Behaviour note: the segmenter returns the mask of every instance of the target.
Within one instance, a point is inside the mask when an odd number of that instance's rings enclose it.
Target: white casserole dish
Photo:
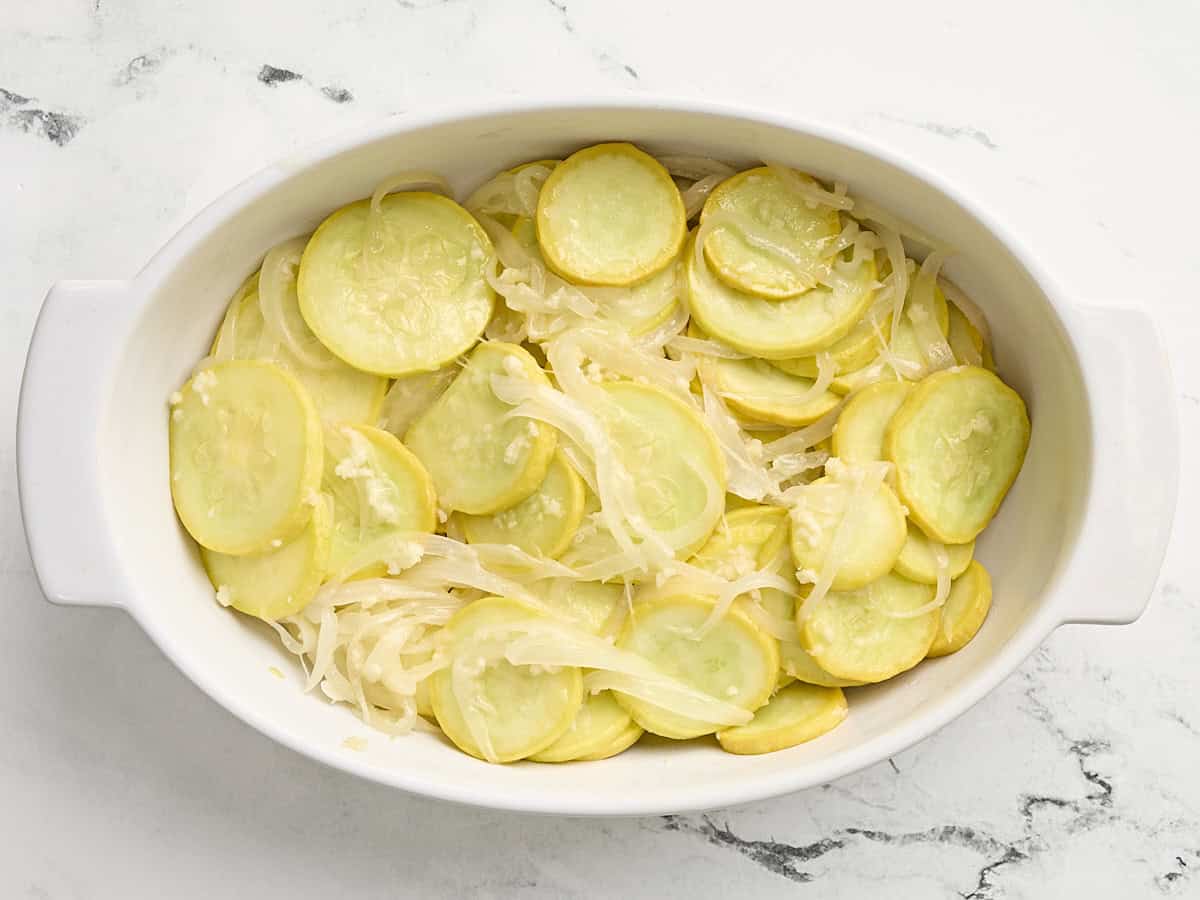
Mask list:
[[[503,110],[458,110],[388,121],[294,156],[256,175],[211,205],[172,239],[133,281],[64,282],[50,289],[31,343],[19,402],[18,455],[20,499],[34,566],[46,597],[57,603],[124,608],[173,662],[215,700],[266,735],[332,766],[406,791],[488,807],[565,814],[660,814],[732,805],[818,785],[877,762],[938,730],[998,684],[1058,625],[1074,622],[1125,624],[1139,617],[1154,586],[1169,534],[1176,493],[1178,444],[1172,386],[1165,356],[1151,319],[1135,309],[1096,308],[1061,294],[1051,279],[1028,262],[1013,235],[919,165],[865,139],[801,120],[698,103],[624,99],[589,103],[520,103]],[[168,485],[166,401],[207,348],[230,294],[274,243],[310,230],[335,207],[369,194],[377,182],[400,169],[430,169],[445,173],[461,195],[498,168],[604,140],[632,140],[653,151],[699,153],[742,163],[769,157],[838,181],[959,248],[945,269],[988,313],[1002,374],[1027,400],[1034,428],[1025,466],[998,518],[978,544],[978,554],[994,577],[995,605],[979,637],[961,653],[929,662],[886,684],[854,691],[847,723],[812,743],[761,757],[726,756],[712,743],[644,742],[617,758],[587,764],[490,766],[425,733],[392,740],[367,731],[349,710],[301,691],[301,672],[267,628],[218,606],[193,544],[175,520]],[[365,751],[345,749],[344,738],[368,734]]]

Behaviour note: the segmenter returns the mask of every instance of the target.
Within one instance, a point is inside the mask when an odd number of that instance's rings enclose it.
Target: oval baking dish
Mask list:
[[[133,281],[64,282],[51,288],[32,338],[20,399],[18,438],[19,493],[33,561],[43,590],[54,603],[123,607],[176,665],[215,700],[265,734],[331,766],[407,791],[487,807],[576,815],[671,813],[741,803],[821,784],[884,759],[941,728],[1004,679],[1058,625],[1073,622],[1124,624],[1140,616],[1157,577],[1175,506],[1178,438],[1171,381],[1152,320],[1136,309],[1096,307],[1062,294],[1048,275],[1033,265],[1012,235],[940,179],[883,146],[811,122],[700,103],[626,99],[612,102],[516,104],[506,109],[462,110],[391,120],[287,159],[253,177],[210,206],[175,236]],[[496,169],[528,159],[557,156],[601,140],[629,140],[656,152],[696,153],[742,163],[772,157],[829,180],[836,179],[958,249],[945,270],[988,314],[1002,375],[1025,397],[1035,427],[1022,474],[976,552],[993,574],[996,602],[980,636],[961,653],[929,662],[889,683],[857,690],[851,718],[818,741],[764,756],[733,756],[700,741],[668,748],[649,740],[613,759],[574,766],[491,766],[452,750],[439,736],[417,733],[394,740],[373,732],[360,752],[342,743],[366,730],[349,710],[302,691],[302,675],[266,627],[223,611],[173,510],[168,488],[166,402],[213,337],[227,298],[270,246],[317,225],[328,212],[363,196],[395,170],[433,169],[445,174],[460,196]]]

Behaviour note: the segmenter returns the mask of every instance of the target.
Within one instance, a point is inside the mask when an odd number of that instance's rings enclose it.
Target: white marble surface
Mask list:
[[[0,20],[0,492],[0,896],[43,898],[175,896],[344,897],[809,896],[827,898],[1200,897],[1200,703],[1197,699],[1200,573],[1194,458],[1200,447],[1200,260],[1195,231],[1200,191],[1200,67],[1195,50],[1200,8],[1187,0],[1155,3],[1153,15],[1132,4],[1016,0],[996,7],[949,1],[880,4],[538,0],[388,0],[162,3],[152,0],[41,0],[6,4]],[[1144,401],[1179,404],[1185,445],[1181,508],[1161,585],[1145,618],[1131,627],[1061,630],[998,691],[934,738],[874,769],[817,790],[740,809],[675,819],[567,821],[490,814],[403,796],[334,773],[274,745],[209,702],[163,659],[130,619],[116,612],[53,608],[41,601],[23,541],[14,482],[13,430],[20,366],[42,294],[54,279],[130,276],[185,219],[231,184],[293,148],[359,123],[460,99],[545,92],[661,92],[801,111],[883,139],[931,163],[1012,224],[1073,294],[1092,300],[1139,298],[1159,317],[1172,353],[1179,395]]]

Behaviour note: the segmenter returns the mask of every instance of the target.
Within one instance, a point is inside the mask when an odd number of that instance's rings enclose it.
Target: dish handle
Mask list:
[[[121,607],[121,598],[128,595],[126,578],[113,541],[101,486],[99,437],[110,396],[118,349],[140,305],[131,301],[129,281],[74,281],[55,284],[46,295],[30,344],[20,392],[17,435],[18,486],[25,530],[36,576],[46,597],[56,604]]]
[[[1145,312],[1128,307],[1084,307],[1074,310],[1071,324],[1082,348],[1081,363],[1089,386],[1093,460],[1086,519],[1079,541],[1088,552],[1077,559],[1065,582],[1069,595],[1060,623],[1129,624],[1145,611],[1157,580],[1169,539],[1177,498],[1179,455],[1177,404],[1166,351],[1154,322]]]

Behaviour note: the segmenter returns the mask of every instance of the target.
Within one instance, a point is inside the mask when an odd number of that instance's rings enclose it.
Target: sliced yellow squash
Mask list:
[[[548,265],[564,277],[581,284],[623,286],[638,283],[665,268],[679,253],[686,231],[686,218],[679,192],[667,171],[655,159],[627,142],[596,145],[572,154],[551,172],[539,195],[536,220],[539,244]]]
[[[734,580],[756,570],[760,552],[766,543],[781,527],[786,525],[787,511],[781,507],[762,506],[758,504],[727,512],[705,544],[690,560],[691,564],[716,574],[728,580]]]
[[[940,619],[933,643],[928,652],[929,657],[940,657],[960,650],[975,637],[985,620],[990,609],[992,597],[992,588],[990,576],[980,562],[972,561],[963,573],[953,582],[949,597],[940,611]]]
[[[890,573],[854,591],[833,591],[827,594],[806,617],[798,611],[801,643],[821,668],[835,676],[865,683],[883,681],[911,668],[925,657],[934,639],[939,619],[938,609],[928,609],[935,597],[935,588]]]
[[[850,687],[862,685],[863,681],[835,676],[824,670],[798,640],[794,641],[780,642],[781,670],[797,682],[824,687]]]
[[[882,444],[884,432],[892,417],[911,391],[912,383],[900,381],[883,381],[866,386],[852,395],[839,415],[832,436],[833,455],[848,463],[859,464],[883,460]]]
[[[796,619],[796,596],[800,591],[799,585],[795,580],[789,545],[790,527],[786,521],[767,538],[760,548],[758,560],[759,567],[768,567],[788,578],[794,584],[791,593],[772,588],[765,588],[759,591],[760,605],[777,620],[794,623]],[[781,672],[780,686],[793,679],[804,683],[828,687],[841,687],[856,686],[862,682],[835,677],[822,669],[800,643],[798,631],[779,641],[780,666]]]
[[[217,359],[223,358],[227,359],[236,358],[233,353],[218,354],[218,349],[224,336],[228,334],[231,328],[230,319],[235,317],[247,295],[252,293],[257,294],[260,273],[257,269],[243,281],[235,291],[227,304],[226,311],[210,345],[208,355]]]
[[[659,532],[695,538],[675,545],[678,557],[685,558],[702,546],[723,514],[723,503],[710,501],[709,490],[718,490],[723,499],[727,477],[719,445],[709,426],[693,408],[661,388],[626,381],[605,383],[602,388],[611,402],[602,413],[616,453],[634,481],[636,505],[649,526]],[[614,539],[603,527],[580,532],[583,538],[574,542],[561,559],[569,565],[578,566],[601,560],[619,551]]]
[[[682,280],[677,263],[673,262],[651,277],[626,288],[586,288],[586,292],[597,304],[599,317],[619,324],[631,334],[637,336],[650,331],[665,321],[675,312],[682,287]],[[536,226],[532,218],[519,217],[512,227],[513,234],[525,249],[537,259],[544,261],[538,243]]]
[[[404,376],[393,381],[385,396],[378,418],[378,425],[403,440],[411,424],[431,406],[445,391],[461,371],[457,362],[451,362],[440,369]]]
[[[787,359],[811,355],[832,345],[851,330],[870,306],[874,296],[876,271],[873,261],[865,259],[851,272],[840,277],[835,288],[820,285],[797,297],[775,301],[733,289],[715,277],[698,258],[693,249],[685,250],[686,283],[693,317],[705,332],[739,350],[766,360]]]
[[[921,343],[913,323],[914,318],[931,317],[943,337],[948,333],[949,327],[948,303],[939,287],[932,291],[915,295],[911,288],[906,298],[902,316],[899,324],[891,335],[890,350],[900,363],[921,372],[925,369],[926,362]],[[848,394],[874,381],[897,380],[898,376],[891,368],[878,369],[873,360],[864,368],[853,371],[838,372],[831,385],[831,391],[842,394]]]
[[[713,367],[717,389],[730,408],[739,415],[755,421],[797,427],[812,423],[842,402],[839,396],[826,389],[814,397],[808,396],[815,381],[810,378],[790,374],[760,359],[717,359]]]
[[[318,489],[322,464],[322,441],[318,414],[300,382],[280,366],[262,361],[228,361],[199,371],[181,390],[170,414],[170,459],[172,495],[179,518],[191,536],[203,547],[225,554],[239,555],[271,549],[271,541],[289,541],[308,521]]]
[[[378,638],[365,638],[357,649],[359,671],[364,672],[361,684],[366,701],[380,709],[396,711],[403,710],[410,698],[415,703],[417,714],[428,719],[434,718],[429,698],[430,675],[416,684],[415,694],[410,695],[398,692],[388,685],[389,671],[386,664],[382,665],[377,678],[368,677],[364,664],[376,648]],[[405,654],[396,658],[396,663],[400,663],[405,669],[426,663],[432,658],[432,650],[414,654]],[[339,649],[343,663],[345,651]]]
[[[731,609],[704,637],[695,637],[716,606],[714,601],[703,597],[675,596],[655,599],[638,605],[616,644],[646,658],[663,673],[717,699],[753,711],[766,702],[774,689],[779,660],[775,642],[738,609]],[[645,730],[668,738],[686,739],[714,732],[718,726],[677,715],[639,698],[617,692],[617,700],[628,709],[634,720]]]
[[[597,761],[613,757],[625,751],[635,744],[645,732],[641,727],[631,720],[630,725],[607,745],[591,753],[576,757],[577,761]]]
[[[791,506],[791,550],[797,567],[814,574],[821,573],[829,557],[835,536],[846,515],[855,515],[854,521],[849,522],[832,584],[834,590],[853,590],[875,580],[891,570],[905,542],[906,528],[904,513],[893,491],[884,482],[866,493],[856,505],[852,501],[859,492],[852,480],[825,476],[805,486]]]
[[[511,544],[532,555],[556,558],[567,549],[583,518],[585,501],[585,488],[582,480],[560,452],[556,452],[542,482],[534,492],[514,506],[488,516],[461,515],[463,531],[469,543]]]
[[[330,542],[331,518],[328,502],[320,502],[313,507],[311,517],[299,534],[289,540],[258,554],[233,556],[201,548],[202,561],[220,601],[246,614],[270,621],[295,614],[307,606],[321,585],[325,573]]]
[[[556,580],[550,584],[541,597],[542,601],[557,613],[582,629],[592,634],[599,635],[615,633],[623,620],[626,603],[625,589],[622,583],[605,583],[593,581],[577,581]]]
[[[729,512],[705,545],[690,559],[690,563],[732,581],[759,568],[768,567],[781,553],[787,556],[788,565],[770,566],[790,578],[790,553],[788,549],[788,532],[787,511],[781,507],[753,505]],[[793,679],[832,686],[847,686],[854,683],[835,678],[821,670],[798,643],[798,637],[794,632],[787,639],[778,639],[781,672],[779,683],[784,684]],[[775,622],[791,624],[795,621],[794,595],[775,588],[763,588],[756,591],[754,597],[742,597],[737,601],[753,620],[754,614],[749,602],[755,603]]]
[[[852,372],[871,364],[889,339],[892,325],[892,306],[887,292],[877,292],[870,307],[847,334],[822,351],[829,356],[837,375]],[[790,359],[770,360],[771,364],[791,374],[814,379],[819,375],[816,356],[803,356]]]
[[[436,526],[437,501],[432,480],[416,456],[390,433],[370,426],[339,425],[326,428],[325,436],[325,458],[322,488],[334,498],[333,533],[328,572],[343,575],[355,574],[343,570],[370,544],[388,535],[410,532],[432,533]]]
[[[902,405],[887,428],[883,452],[896,466],[896,488],[910,515],[928,536],[948,544],[964,544],[974,539],[991,521],[1020,469],[1029,440],[1030,425],[1022,397],[990,371],[976,367],[959,367],[935,373],[922,381]]]
[[[789,185],[775,169],[762,167],[744,171],[725,180],[714,189],[706,201],[700,219],[701,225],[712,222],[703,250],[712,270],[721,280],[735,290],[771,299],[786,299],[803,293],[816,285],[818,273],[826,263],[824,256],[825,247],[840,231],[839,215],[836,209],[811,203]],[[801,184],[816,185],[815,179],[800,173],[791,173]]]
[[[593,758],[595,754],[606,751],[626,736],[634,724],[627,710],[616,701],[610,692],[602,691],[586,698],[567,731],[552,744],[530,757],[533,761],[547,763],[559,763],[585,758]]]
[[[433,709],[431,691],[433,678],[430,676],[418,683],[414,697],[419,715],[432,722],[436,723],[436,715]]]
[[[731,493],[726,494],[726,514],[739,509],[757,507],[760,505],[754,501],[746,499]]]
[[[282,313],[297,340],[309,350],[308,363],[297,357],[274,329],[266,327],[256,282],[249,289],[234,298],[214,342],[213,355],[219,359],[256,359],[275,362],[293,373],[305,387],[323,422],[375,423],[388,388],[385,378],[355,369],[323,350],[300,317],[296,300],[293,275],[290,281],[284,278]],[[285,262],[277,262],[287,275]],[[322,361],[318,368],[310,361]]]
[[[948,303],[949,323],[947,334],[947,341],[954,353],[956,359],[960,365],[969,365],[984,366],[985,343],[982,335],[953,303]]]
[[[320,225],[305,248],[299,271],[298,290],[300,309],[307,324],[326,347],[355,368],[391,377],[435,369],[467,351],[478,340],[492,315],[493,294],[484,273],[494,252],[484,231],[465,209],[446,197],[423,191],[385,195],[373,215],[370,200],[355,202],[335,212]]]
[[[489,514],[514,506],[530,495],[544,480],[556,447],[556,432],[551,427],[528,419],[507,417],[512,408],[498,399],[492,391],[491,380],[494,376],[518,377],[549,385],[546,376],[529,353],[516,345],[495,342],[482,344],[472,352],[465,367],[446,391],[409,428],[404,441],[431,474],[441,507],[475,515]]]
[[[492,597],[475,601],[458,612],[446,626],[450,633],[454,663],[431,677],[430,693],[433,709],[442,731],[465,753],[494,762],[510,762],[535,754],[553,744],[569,729],[580,708],[583,699],[580,669],[573,667],[554,667],[513,666],[502,655],[506,635],[516,634],[521,625],[539,617],[538,612],[514,600]],[[479,744],[481,740],[490,744],[490,748]]]
[[[928,537],[913,523],[909,522],[907,532],[907,538],[895,565],[895,572],[911,580],[928,584],[936,584],[938,566],[934,549]],[[956,579],[966,570],[972,559],[974,551],[974,541],[963,544],[943,544],[949,578]]]
[[[795,746],[814,739],[832,730],[846,718],[848,710],[844,693],[838,687],[819,687],[811,684],[793,683],[777,691],[767,704],[758,710],[750,723],[717,732],[717,739],[723,749],[734,754],[763,754]]]

